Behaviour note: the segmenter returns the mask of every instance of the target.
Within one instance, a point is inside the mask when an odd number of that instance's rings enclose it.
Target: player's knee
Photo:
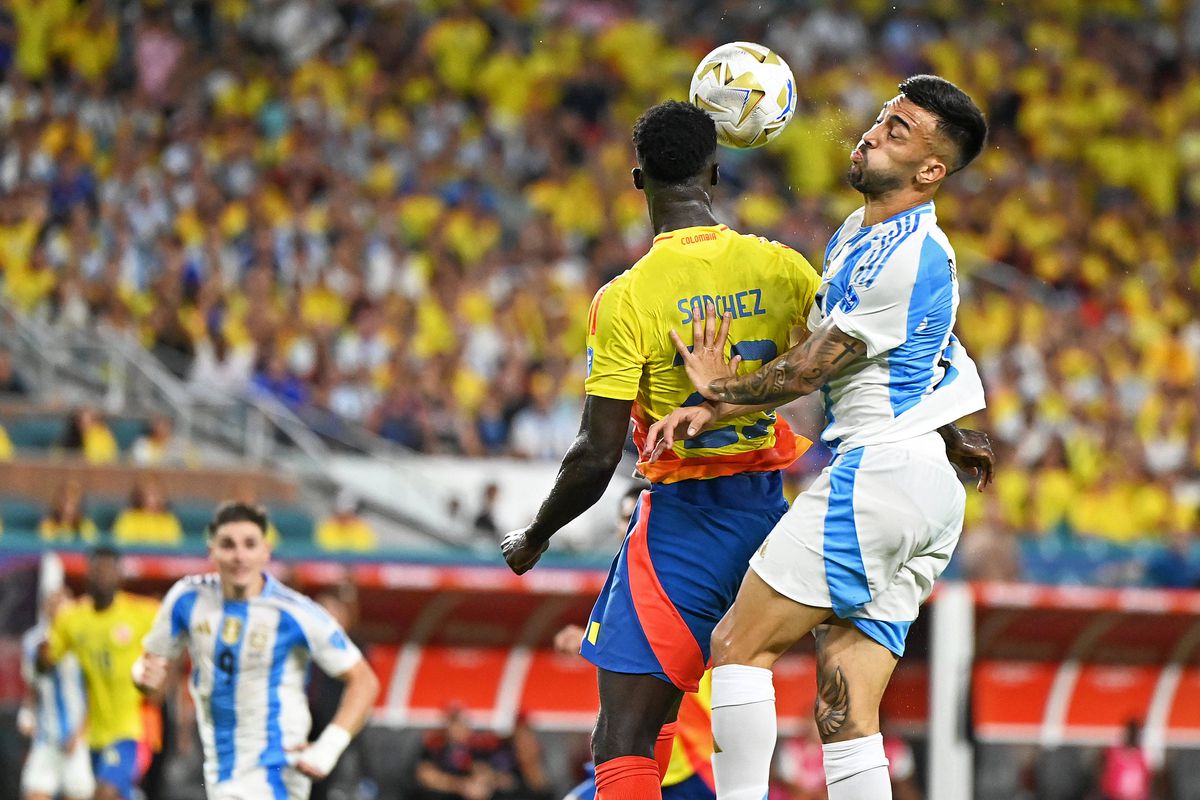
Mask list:
[[[765,654],[750,646],[744,636],[739,635],[733,614],[727,614],[715,627],[710,639],[711,659],[714,667],[735,664],[770,668],[776,659],[769,654]]]
[[[633,755],[653,755],[654,745],[662,723],[632,718],[621,720],[614,720],[602,709],[593,732],[592,741],[593,761],[598,764],[619,757]]]

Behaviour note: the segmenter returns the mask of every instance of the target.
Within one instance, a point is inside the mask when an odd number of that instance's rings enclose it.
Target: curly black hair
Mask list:
[[[937,130],[953,143],[957,151],[957,163],[951,166],[950,173],[958,171],[975,159],[981,151],[987,135],[988,127],[984,115],[969,96],[954,84],[938,76],[922,74],[909,77],[899,84],[899,91],[915,104],[938,118]]]
[[[713,156],[716,146],[716,127],[708,114],[695,105],[678,101],[666,101],[650,108],[638,119],[633,128],[633,142],[638,159],[645,174],[654,180],[666,183],[682,183],[699,175]]]

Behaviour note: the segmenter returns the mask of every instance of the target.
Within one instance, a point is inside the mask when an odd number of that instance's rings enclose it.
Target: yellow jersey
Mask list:
[[[77,657],[84,672],[88,703],[89,746],[94,750],[102,749],[122,740],[140,740],[143,734],[142,697],[134,685],[131,675],[133,664],[142,652],[142,640],[151,629],[159,604],[150,598],[118,591],[111,605],[101,611],[96,611],[89,596],[59,611],[52,624],[48,636],[49,659],[55,663],[68,651]]]
[[[634,441],[641,448],[648,426],[680,406],[701,402],[668,335],[671,328],[679,332],[684,342],[692,341],[692,305],[712,303],[720,317],[727,311],[732,315],[727,355],[742,355],[741,373],[753,371],[788,349],[792,331],[805,323],[821,278],[804,257],[787,246],[755,236],[738,234],[724,225],[682,228],[657,235],[650,250],[634,266],[601,288],[594,298],[588,320],[586,393],[593,396],[633,401]],[[785,468],[812,443],[796,435],[772,412],[757,412],[728,420],[692,439],[678,442],[656,462],[638,464],[646,479],[663,483]]]

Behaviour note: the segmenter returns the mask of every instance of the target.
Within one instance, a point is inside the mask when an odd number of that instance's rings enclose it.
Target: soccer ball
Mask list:
[[[772,140],[784,129],[794,114],[796,102],[795,81],[790,69],[780,56],[764,46],[746,42],[735,42],[720,46],[705,56],[692,77],[689,95],[691,102],[707,112],[715,120],[719,144],[734,148],[756,148]]]

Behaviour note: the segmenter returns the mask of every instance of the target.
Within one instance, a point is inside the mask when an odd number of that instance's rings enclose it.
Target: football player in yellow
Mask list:
[[[710,200],[718,178],[715,126],[706,113],[687,103],[667,102],[649,109],[634,126],[634,185],[645,193],[655,238],[648,254],[598,292],[588,317],[586,401],[579,435],[565,457],[555,485],[530,525],[506,535],[501,545],[507,562],[518,575],[533,567],[555,532],[600,499],[619,461],[632,417],[635,443],[641,448],[648,427],[679,406],[703,401],[693,389],[669,335],[672,330],[690,341],[693,319],[722,320],[721,330],[732,330],[730,355],[748,370],[788,350],[793,330],[804,324],[820,278],[804,258],[787,246],[730,230],[713,216]],[[722,408],[723,424],[676,442],[671,450],[638,465],[652,487],[641,495],[624,542],[582,637],[581,654],[598,667],[601,707],[592,743],[597,787],[605,800],[658,798],[672,750],[682,693],[697,691],[708,660],[711,631],[732,603],[751,556],[787,508],[780,473],[808,447],[767,406]]]
[[[130,800],[138,774],[138,745],[143,736],[142,697],[134,685],[131,673],[133,665],[141,653],[143,637],[150,631],[159,603],[152,599],[120,591],[121,575],[119,555],[113,548],[103,546],[95,549],[90,557],[86,596],[59,611],[51,624],[46,642],[39,648],[38,663],[40,669],[48,670],[69,652],[76,656],[84,673],[88,702],[88,739],[96,785],[95,800]]]

